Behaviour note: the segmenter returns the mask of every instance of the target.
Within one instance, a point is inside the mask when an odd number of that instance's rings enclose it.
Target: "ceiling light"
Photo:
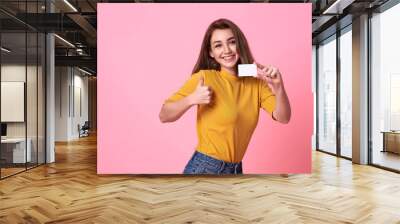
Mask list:
[[[65,39],[60,36],[56,34],[53,35],[68,45],[74,48],[75,48],[75,45],[74,45]]]
[[[69,0],[64,0],[64,1],[73,11],[78,12],[78,10],[69,2],[67,1]]]
[[[337,7],[337,6],[340,1],[341,0],[337,0],[325,10],[324,11],[322,14],[326,14],[331,13],[332,9],[336,9],[334,8]]]
[[[10,53],[12,51],[6,48],[2,47],[1,46],[1,51],[3,51],[7,53]]]
[[[344,9],[354,2],[356,0],[337,0],[325,10],[324,11],[322,14],[342,14]]]
[[[89,72],[78,67],[78,71],[79,70],[84,73],[89,75],[92,76],[93,74]]]

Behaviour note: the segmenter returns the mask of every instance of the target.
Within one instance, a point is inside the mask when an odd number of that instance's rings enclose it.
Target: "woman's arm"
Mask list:
[[[258,74],[258,78],[259,78],[266,82],[272,91],[275,95],[276,99],[276,104],[275,109],[272,113],[272,117],[277,121],[287,124],[290,120],[291,116],[291,109],[288,97],[285,90],[282,77],[279,71],[276,67],[270,66],[264,66],[260,64],[256,63],[257,67]]]
[[[168,122],[173,122],[179,119],[191,106],[201,104],[209,104],[211,100],[212,92],[209,87],[204,85],[204,78],[201,76],[197,85],[196,89],[190,95],[175,102],[168,102],[163,105],[159,114],[160,121],[163,123]]]
[[[193,105],[190,99],[190,96],[188,96],[184,98],[175,102],[166,103],[163,105],[159,114],[160,121],[163,123],[168,122],[173,122],[177,120]]]
[[[278,90],[275,90],[276,102],[276,107],[274,111],[272,113],[272,117],[279,122],[287,124],[290,120],[291,116],[291,109],[289,101],[285,90],[283,86],[282,87],[282,88]]]

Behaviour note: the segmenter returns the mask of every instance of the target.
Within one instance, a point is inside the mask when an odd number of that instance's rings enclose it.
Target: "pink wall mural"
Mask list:
[[[181,173],[194,151],[197,144],[196,125],[196,107],[191,108],[178,121],[171,123],[161,123],[158,116],[163,102],[183,85],[190,75],[199,53],[202,39],[209,24],[219,18],[227,18],[237,24],[245,34],[256,61],[261,63],[274,65],[280,69],[291,105],[292,111],[291,121],[286,125],[273,121],[266,112],[260,110],[260,117],[243,161],[243,170],[244,174],[297,173],[311,173],[311,138],[313,130],[313,102],[311,72],[311,4],[279,4],[257,3],[231,4],[111,4],[103,3],[98,5],[98,139],[97,170],[99,174],[170,174]]]

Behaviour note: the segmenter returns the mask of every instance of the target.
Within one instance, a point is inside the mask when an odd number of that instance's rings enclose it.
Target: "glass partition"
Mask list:
[[[1,151],[1,172],[2,178],[22,171],[26,169],[26,162],[31,162],[31,152],[28,144],[28,150],[27,152],[26,131],[26,76],[27,72],[26,59],[27,59],[26,36],[26,32],[4,33],[1,34],[1,80],[1,107],[0,105],[1,114],[2,136],[0,149]]]
[[[327,152],[336,154],[336,54],[336,37],[335,35],[319,45],[318,50],[318,98],[318,134],[317,132],[318,149]]]
[[[0,101],[1,140],[0,149],[0,177],[1,179],[36,166],[45,162],[45,61],[46,57],[45,46],[46,42],[45,35],[35,28],[17,19],[29,13],[41,13],[45,12],[44,5],[45,1],[0,1],[0,7],[8,11],[13,10],[13,14],[0,11],[0,44],[1,48],[0,67],[1,94]]]

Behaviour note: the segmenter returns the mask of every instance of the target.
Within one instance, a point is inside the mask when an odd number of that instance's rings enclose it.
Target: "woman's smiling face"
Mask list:
[[[217,29],[212,32],[210,43],[211,47],[210,52],[210,56],[215,59],[217,63],[221,65],[221,69],[223,68],[229,71],[235,71],[237,63],[239,59],[239,55],[237,51],[237,47],[236,44],[237,42],[231,29]]]

